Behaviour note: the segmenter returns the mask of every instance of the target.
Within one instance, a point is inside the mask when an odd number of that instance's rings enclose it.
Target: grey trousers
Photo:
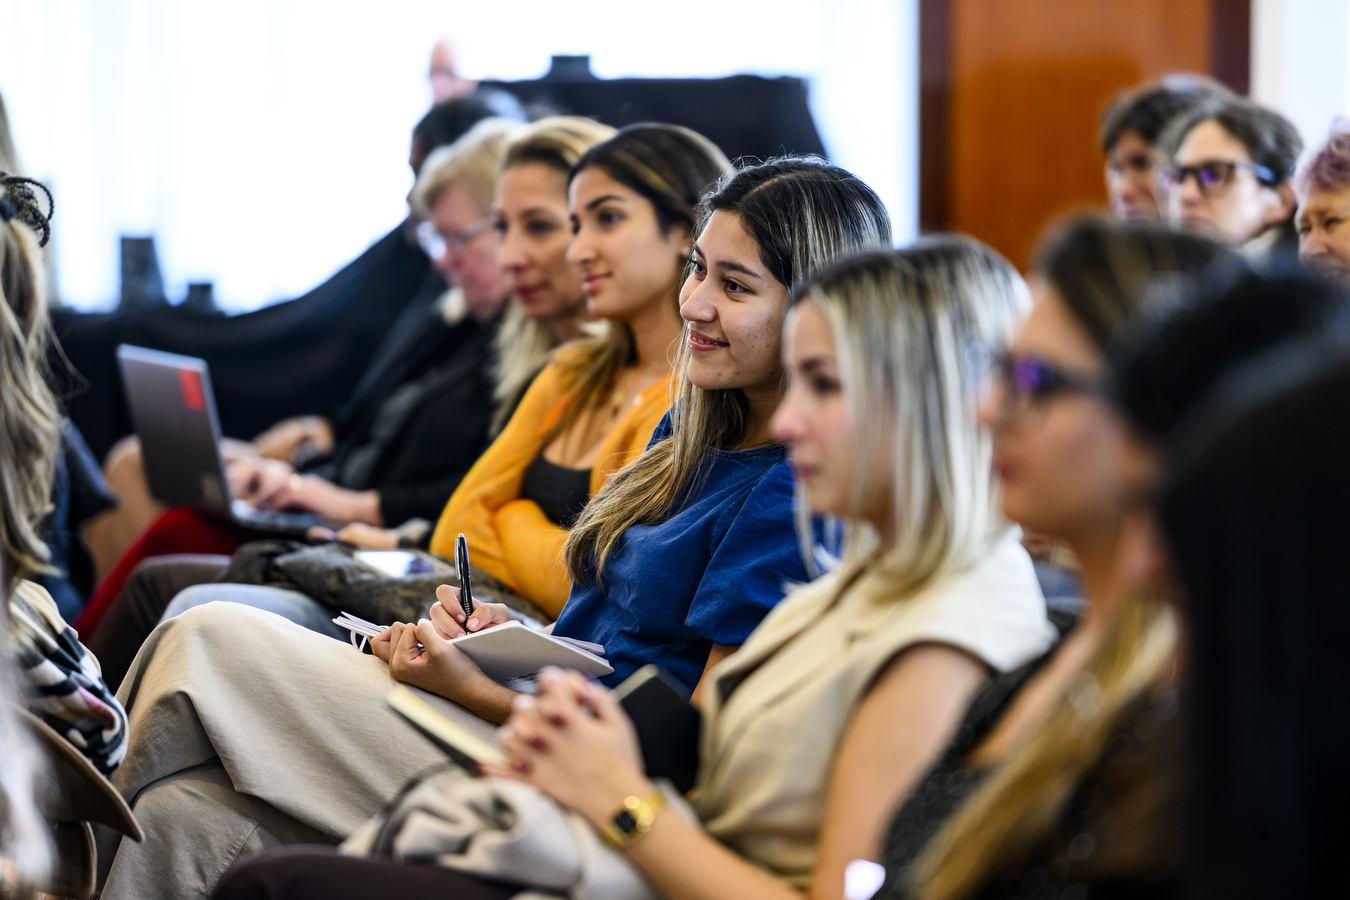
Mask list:
[[[127,759],[111,777],[114,784],[132,806],[147,836],[139,845],[103,828],[98,831],[101,898],[204,898],[230,867],[263,848],[298,842],[336,843],[380,810],[412,780],[450,765],[443,754],[382,702],[394,684],[386,665],[348,645],[259,610],[233,603],[209,603],[161,624],[146,641],[117,694],[129,713],[130,739]],[[421,697],[481,737],[496,742],[496,727],[446,699],[418,691]]]

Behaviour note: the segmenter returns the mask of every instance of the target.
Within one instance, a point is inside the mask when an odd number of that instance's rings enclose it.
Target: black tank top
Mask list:
[[[589,500],[590,469],[573,469],[556,465],[547,460],[541,454],[525,469],[520,494],[523,499],[531,500],[539,506],[549,520],[563,528],[571,528]]]

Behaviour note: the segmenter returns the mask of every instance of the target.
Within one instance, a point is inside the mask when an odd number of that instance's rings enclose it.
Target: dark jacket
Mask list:
[[[332,454],[304,467],[352,490],[378,490],[383,521],[390,528],[416,517],[435,521],[457,485],[488,444],[488,429],[495,406],[493,396],[494,339],[502,316],[482,326],[468,317],[453,325],[445,323],[436,304],[422,310],[419,322],[410,316],[397,323],[350,405],[335,422],[336,445]]]

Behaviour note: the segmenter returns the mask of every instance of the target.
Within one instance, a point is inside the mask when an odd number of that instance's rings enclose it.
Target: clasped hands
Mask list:
[[[534,696],[517,695],[511,716],[498,732],[508,761],[505,769],[488,768],[485,774],[514,778],[530,784],[587,818],[598,829],[602,830],[627,796],[647,796],[655,789],[645,775],[641,752],[631,720],[610,691],[576,672],[547,667],[538,676],[539,693]]]

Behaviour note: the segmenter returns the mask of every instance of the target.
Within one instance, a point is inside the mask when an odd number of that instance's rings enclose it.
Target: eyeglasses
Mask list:
[[[1240,160],[1232,161],[1216,161],[1212,160],[1192,165],[1161,166],[1159,170],[1159,183],[1168,191],[1179,190],[1189,178],[1194,177],[1201,195],[1207,197],[1213,192],[1222,191],[1230,185],[1237,170],[1248,172],[1264,185],[1273,187],[1279,180],[1273,171],[1265,166]]]
[[[432,260],[439,260],[448,252],[462,253],[480,236],[492,228],[494,224],[493,218],[486,218],[470,225],[461,231],[445,233],[438,231],[432,222],[426,221],[419,223],[416,230],[417,240],[420,247]]]
[[[1057,394],[1074,393],[1100,397],[1105,391],[1100,379],[1066,370],[1038,355],[1013,356],[1002,353],[993,360],[992,370],[994,383],[1005,390],[1004,399],[1011,411],[1022,414],[1042,407]]]

